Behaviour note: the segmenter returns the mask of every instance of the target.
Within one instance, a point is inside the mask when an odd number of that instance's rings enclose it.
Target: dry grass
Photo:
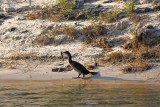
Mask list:
[[[17,65],[18,65],[16,61],[2,61],[0,64],[2,65],[0,67],[2,68],[15,69],[16,69]]]
[[[132,50],[133,54],[140,57],[141,59],[145,59],[148,60],[146,59],[156,58],[160,58],[160,46],[156,46],[155,48],[145,47],[146,46],[142,46],[136,49]]]
[[[160,47],[159,43],[160,43],[159,41],[160,39],[156,37],[150,37],[150,33],[148,33],[140,32],[139,36],[138,34],[133,35],[133,37],[131,41],[123,46],[124,49],[128,49],[132,51],[132,53],[136,56],[138,56],[143,59],[158,58],[160,57]]]
[[[159,41],[158,37],[157,39],[155,39],[151,38],[147,35],[144,33],[140,33],[140,35],[134,35],[134,36],[130,43],[128,43],[124,45],[124,49],[130,49],[132,52],[132,56],[134,56],[134,59],[130,62],[128,62],[127,66],[121,68],[122,72],[125,73],[141,71],[145,71],[146,70],[151,69],[152,65],[148,63],[150,60],[151,59],[155,59],[155,62],[157,58],[160,58],[160,46],[158,41],[157,43],[157,40]]]
[[[69,39],[69,40],[73,40],[77,38],[79,33],[74,27],[70,25],[71,26],[67,25],[63,25],[65,26],[60,27],[62,28],[56,27],[50,32],[54,35],[58,35],[62,34],[66,35]]]
[[[117,64],[131,62],[133,61],[134,57],[133,58],[130,54],[124,53],[117,51],[118,52],[114,52],[110,54],[106,55],[107,56],[103,59],[98,60],[101,62],[99,63],[105,63],[109,62],[113,64]]]
[[[142,48],[138,49],[131,54],[130,52],[130,54],[119,52],[114,52],[110,54],[106,55],[107,56],[103,59],[101,59],[100,58],[99,63],[104,64],[108,62],[112,64],[121,65],[125,65],[126,63],[126,66],[122,66],[121,69],[122,72],[124,73],[128,73],[140,71],[140,72],[145,71],[151,69],[152,65],[148,63],[148,59],[153,58],[160,58],[160,46],[157,46],[157,47],[153,49],[145,47],[146,48]]]
[[[129,19],[135,23],[137,23],[141,20],[140,16],[139,16],[135,13],[131,13],[131,16],[130,14]]]
[[[121,52],[113,52],[113,53],[106,55],[107,56],[103,59],[101,59],[100,58],[99,63],[103,64],[102,63],[104,64],[108,62],[112,64],[115,64],[121,66],[120,68],[120,70],[124,73],[130,73],[140,71],[140,72],[148,70],[153,66],[147,62],[147,60],[135,55],[123,53]],[[126,66],[122,66],[122,65],[126,64]]]
[[[34,52],[30,52],[28,53],[15,53],[9,56],[8,59],[16,61],[17,60],[23,60],[28,59],[33,57],[35,53]]]
[[[83,34],[81,35],[85,35],[85,43],[89,44],[93,42],[98,38],[96,37],[104,36],[107,30],[106,30],[105,26],[100,23],[98,24],[93,23],[89,26],[84,26],[82,30],[80,32]]]
[[[66,25],[59,27],[55,27],[51,32],[51,34],[56,35],[54,36],[61,35],[67,35],[65,36],[69,38],[66,40],[72,40],[72,41],[77,39],[79,36],[80,35],[84,35],[83,42],[87,43],[85,44],[90,44],[92,46],[96,46],[104,49],[108,49],[109,51],[110,47],[106,40],[102,38],[107,32],[107,29],[104,27],[106,26],[100,23],[97,24],[92,22],[92,24],[88,26],[84,26],[83,28],[78,30],[72,26]]]
[[[52,37],[50,37],[46,35],[39,37],[34,40],[33,42],[41,46],[49,45],[50,44],[54,43],[54,38]]]
[[[118,15],[120,12],[119,10],[114,10],[111,12],[105,12],[101,13],[98,19],[102,21],[103,22],[110,23],[116,21],[117,21]]]
[[[140,72],[145,71],[151,69],[152,65],[146,62],[147,61],[141,62],[143,61],[136,61],[136,60],[133,62],[128,64],[127,66],[121,67],[121,71],[124,73],[133,73],[139,71]]]
[[[135,7],[137,4],[132,2],[125,2],[124,12],[125,10],[128,16],[132,15],[133,11],[134,13]]]
[[[39,19],[47,19],[45,18],[52,20],[50,21],[55,21],[66,20],[70,14],[74,13],[73,9],[77,7],[76,6],[73,2],[70,1],[72,0],[59,0],[59,3],[57,5],[49,6],[45,4],[43,5],[46,7],[41,8],[41,10],[34,13],[28,13],[27,18],[28,20]]]
[[[103,37],[99,39],[96,39],[93,43],[92,41],[91,46],[96,47],[102,48],[102,49],[111,51],[112,50],[110,44],[109,46],[109,42],[107,42],[107,40]]]
[[[48,8],[42,8],[41,11],[33,12],[35,13],[31,12],[33,13],[28,13],[26,19],[29,20],[42,19],[50,19],[52,21],[60,21],[62,18],[59,16],[53,13],[54,9]]]
[[[70,38],[69,39],[73,40],[77,38],[78,34],[77,36],[78,33],[76,29],[72,26],[69,26],[65,25],[63,29],[63,30],[65,34],[66,35]]]

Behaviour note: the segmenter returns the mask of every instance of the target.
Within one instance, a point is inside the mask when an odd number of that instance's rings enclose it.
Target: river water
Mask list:
[[[0,82],[0,107],[85,107],[83,106],[92,107],[97,107],[95,106],[102,107],[117,107],[115,106],[122,107],[160,107],[160,84],[158,83],[139,82],[129,81],[111,81],[103,80],[105,81],[95,80],[84,80],[80,79],[78,80],[64,80],[42,81],[32,81],[4,80],[6,81],[2,80]]]

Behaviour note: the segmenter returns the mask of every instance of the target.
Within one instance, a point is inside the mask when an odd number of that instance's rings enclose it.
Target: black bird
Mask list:
[[[76,78],[80,78],[80,75],[83,74],[83,77],[88,74],[92,74],[93,75],[97,74],[97,72],[91,72],[87,70],[84,66],[77,62],[72,60],[72,57],[69,51],[64,51],[66,52],[62,52],[68,56],[69,62],[73,69],[79,73],[78,77]]]

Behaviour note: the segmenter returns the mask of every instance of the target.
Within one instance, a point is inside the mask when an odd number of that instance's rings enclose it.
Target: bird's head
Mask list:
[[[72,56],[71,55],[69,51],[66,51],[62,53],[66,55],[68,56]]]

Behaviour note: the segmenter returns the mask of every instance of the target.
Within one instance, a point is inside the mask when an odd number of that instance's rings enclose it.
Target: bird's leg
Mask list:
[[[80,78],[80,74],[81,75],[80,73],[77,78]]]
[[[85,74],[83,74],[83,77],[85,77]]]

